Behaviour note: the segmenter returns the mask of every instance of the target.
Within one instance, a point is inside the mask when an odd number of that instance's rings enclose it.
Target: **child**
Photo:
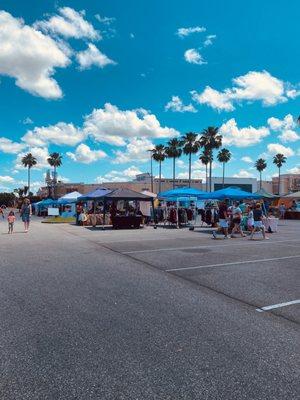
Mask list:
[[[7,219],[8,221],[8,234],[12,234],[13,233],[14,223],[16,219],[13,211],[11,211],[8,215]]]

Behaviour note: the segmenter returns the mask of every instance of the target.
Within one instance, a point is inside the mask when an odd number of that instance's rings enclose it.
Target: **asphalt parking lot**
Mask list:
[[[0,222],[0,371],[0,397],[4,399],[98,399],[120,400],[125,399],[200,400],[287,399],[296,398],[299,379],[299,314],[300,221],[285,221],[280,224],[278,233],[270,235],[270,241],[238,239],[213,241],[208,229],[152,229],[113,231],[65,225],[46,225],[35,219],[28,234],[23,233],[21,222],[17,222],[15,235],[7,235],[4,223]]]
[[[253,306],[253,310],[267,306],[293,302],[293,303],[267,311],[299,323],[300,319],[300,300],[299,280],[300,258],[300,223],[296,221],[281,221],[279,227],[279,233],[269,234],[270,240],[266,241],[261,240],[261,235],[257,233],[254,241],[250,241],[246,238],[237,238],[229,240],[212,240],[210,230],[205,228],[199,228],[194,231],[163,228],[156,230],[147,227],[147,235],[142,231],[127,231],[129,236],[127,241],[125,232],[100,232],[89,230],[98,235],[102,233],[104,238],[97,237],[97,242],[110,249],[121,254],[168,273],[177,275],[183,279],[208,288],[244,303]]]

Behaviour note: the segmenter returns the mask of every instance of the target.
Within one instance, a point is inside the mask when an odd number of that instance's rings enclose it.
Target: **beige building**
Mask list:
[[[280,184],[280,194],[286,194],[299,191],[300,189],[300,174],[283,174],[281,175]],[[273,191],[274,195],[279,193],[278,186],[278,182],[279,178],[277,177],[273,177],[272,180]]]
[[[56,189],[57,197],[61,197],[68,193],[75,191],[85,194],[97,189],[97,188],[104,187],[108,189],[127,188],[139,192],[141,192],[145,190],[150,191],[157,193],[159,192],[159,179],[153,177],[153,185],[151,179],[151,175],[148,173],[144,173],[136,176],[136,177],[133,181],[123,182],[107,182],[91,184],[86,184],[82,182],[74,183],[68,183],[58,182]],[[161,190],[165,191],[173,188],[173,179],[162,178],[161,183]],[[175,187],[187,187],[189,183],[188,179],[175,179]],[[202,179],[192,179],[191,184],[192,187],[197,188],[201,190],[203,189]],[[49,190],[47,186],[40,188],[37,194],[42,197],[48,197]]]
[[[262,189],[263,189],[269,193],[270,193],[274,194],[273,189],[273,182],[271,181],[262,181]],[[258,189],[259,187],[259,181],[258,183]]]

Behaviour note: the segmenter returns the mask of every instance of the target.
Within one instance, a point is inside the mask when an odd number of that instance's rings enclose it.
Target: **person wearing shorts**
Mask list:
[[[261,207],[262,206],[258,203],[253,211],[254,225],[254,227],[251,233],[250,240],[253,240],[253,236],[255,232],[261,232],[263,236],[263,239],[267,240],[270,238],[266,237],[264,224],[263,223],[263,213]]]
[[[32,211],[30,201],[28,198],[25,198],[24,201],[23,205],[22,205],[20,214],[23,222],[24,223],[25,233],[27,233],[29,229],[30,220],[32,213]]]
[[[224,235],[224,239],[228,239],[228,211],[227,200],[224,200],[226,201],[220,203],[219,208],[219,223],[221,230]],[[217,237],[216,231],[213,231],[213,238],[216,239]]]
[[[234,226],[232,230],[231,237],[233,237],[233,234],[236,233],[241,233],[239,234],[243,237],[245,237],[241,228],[242,214],[242,212],[240,208],[238,203],[235,203],[232,213],[233,215],[232,221],[234,224]]]

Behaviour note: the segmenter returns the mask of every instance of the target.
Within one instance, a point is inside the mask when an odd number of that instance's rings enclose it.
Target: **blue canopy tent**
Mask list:
[[[93,201],[94,200],[100,199],[112,192],[112,190],[104,188],[97,188],[97,189],[86,194],[78,197],[77,200],[77,202]]]
[[[157,197],[165,201],[172,201],[177,203],[177,227],[179,227],[179,219],[178,212],[180,204],[183,204],[184,207],[188,207],[188,202],[191,206],[191,202],[194,202],[196,204],[198,200],[202,199],[207,193],[207,192],[194,188],[184,187],[182,188],[178,188],[159,193]],[[191,226],[190,229],[194,229],[194,226]]]
[[[157,198],[164,199],[169,199],[174,198],[172,199],[183,198],[187,198],[193,197],[198,199],[203,198],[206,194],[207,196],[207,192],[194,188],[191,188],[185,187],[183,188],[178,188],[159,193]]]
[[[48,198],[50,199],[45,199],[35,204],[35,208],[38,212],[38,215],[40,215],[40,213],[47,211],[49,207],[57,207],[59,204],[57,200],[55,200]]]
[[[221,200],[226,199],[233,200],[254,199],[260,199],[261,197],[260,195],[253,193],[247,192],[235,187],[229,187],[227,188],[218,190],[214,192],[209,193],[205,193],[205,196],[201,198],[203,199],[216,200]]]
[[[35,204],[39,207],[45,207],[56,206],[58,205],[58,201],[56,200],[50,199],[47,199],[43,200]]]

